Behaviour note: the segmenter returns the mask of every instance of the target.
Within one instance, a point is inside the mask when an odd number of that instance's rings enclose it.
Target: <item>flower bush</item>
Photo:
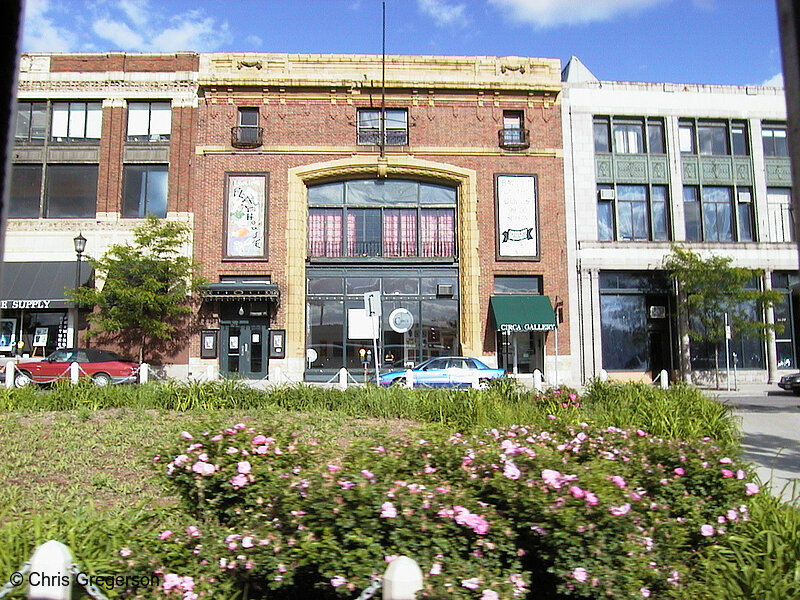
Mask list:
[[[249,597],[353,597],[383,573],[388,563],[401,554],[415,558],[425,574],[421,597],[462,599],[526,598],[533,588],[537,598],[678,598],[691,574],[696,553],[748,520],[747,498],[758,490],[745,469],[709,439],[686,442],[661,440],[641,430],[597,427],[552,415],[547,429],[513,426],[470,435],[434,433],[395,439],[361,439],[343,450],[300,438],[284,426],[259,432],[241,423],[218,432],[183,433],[178,445],[165,451],[154,461],[195,519],[129,549],[122,559],[131,569],[163,575],[159,589],[130,592],[134,597],[179,597],[188,600],[219,595]],[[578,402],[568,391],[542,399],[553,404],[554,412],[575,410]]]

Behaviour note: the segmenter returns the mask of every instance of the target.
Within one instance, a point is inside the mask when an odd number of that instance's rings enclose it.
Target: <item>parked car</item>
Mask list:
[[[22,387],[32,383],[47,384],[60,380],[70,380],[70,363],[77,362],[80,367],[80,377],[89,377],[97,386],[105,386],[114,383],[136,382],[139,364],[127,360],[112,352],[105,350],[76,348],[78,349],[58,349],[45,358],[38,361],[21,361],[16,366],[16,372],[14,376],[14,383],[16,387]],[[0,376],[5,376],[5,366],[1,366],[0,371]]]
[[[796,395],[800,395],[800,373],[794,373],[794,374],[783,376],[778,383],[778,386],[784,390],[793,392]]]
[[[492,369],[477,359],[468,357],[436,357],[425,361],[412,368],[413,384],[432,387],[471,387],[476,372],[480,388],[486,388],[490,380],[504,377],[506,372],[502,369]],[[402,370],[395,370],[382,374],[379,379],[382,386],[406,385],[407,369]]]

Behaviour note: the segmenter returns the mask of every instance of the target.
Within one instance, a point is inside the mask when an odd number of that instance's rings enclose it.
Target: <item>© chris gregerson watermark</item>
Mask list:
[[[73,577],[73,582],[83,587],[92,586],[108,590],[112,590],[116,588],[129,589],[144,587],[157,587],[161,582],[160,577],[156,575],[93,575],[80,572],[75,574],[58,572],[48,573],[36,571],[24,572],[13,572],[8,582],[17,587],[26,584],[33,588],[45,586],[56,586],[67,587],[70,583],[70,578]]]

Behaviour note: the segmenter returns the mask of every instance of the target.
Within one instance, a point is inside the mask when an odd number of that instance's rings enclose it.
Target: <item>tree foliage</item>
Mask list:
[[[93,326],[86,334],[87,339],[104,333],[124,335],[139,347],[139,360],[143,361],[150,344],[171,339],[181,323],[192,311],[190,304],[191,295],[204,281],[196,275],[197,265],[190,257],[182,255],[181,249],[189,240],[190,229],[187,224],[159,219],[150,215],[143,224],[133,230],[133,244],[115,244],[100,258],[88,258],[89,262],[104,280],[102,287],[74,289],[70,295],[79,304],[96,309],[87,318]]]
[[[684,313],[684,323],[688,323],[688,335],[692,340],[717,344],[725,340],[725,317],[726,313],[733,335],[757,336],[764,337],[771,331],[776,329],[775,325],[765,323],[763,317],[765,309],[780,301],[780,293],[770,290],[761,290],[758,285],[750,285],[764,273],[760,270],[732,266],[733,258],[713,255],[704,258],[688,249],[674,245],[670,254],[665,257],[663,266],[678,287],[678,309]]]

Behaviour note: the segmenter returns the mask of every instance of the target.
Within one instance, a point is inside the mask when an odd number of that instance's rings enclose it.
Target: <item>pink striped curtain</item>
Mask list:
[[[455,236],[454,213],[453,209],[422,209],[421,214],[421,225],[420,229],[421,243],[421,257],[447,257],[455,255]]]
[[[309,256],[320,257],[336,257],[341,256],[342,236],[342,214],[340,210],[332,209],[311,209],[309,213],[308,230],[308,250]]]
[[[385,209],[383,219],[383,240],[384,256],[397,257],[415,256],[417,251],[416,244],[416,209]]]

